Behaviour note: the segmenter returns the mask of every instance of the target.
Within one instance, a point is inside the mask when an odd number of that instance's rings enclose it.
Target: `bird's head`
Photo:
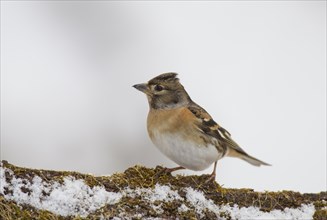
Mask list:
[[[177,77],[177,73],[168,72],[170,73],[164,73],[152,79],[146,83],[138,84],[134,85],[133,87],[146,94],[149,102],[150,107],[156,109],[171,109],[187,105],[191,100],[189,96],[182,85]]]

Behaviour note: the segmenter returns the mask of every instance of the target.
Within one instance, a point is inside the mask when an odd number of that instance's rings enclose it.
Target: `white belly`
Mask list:
[[[206,145],[199,145],[191,141],[187,141],[179,136],[173,133],[166,133],[154,132],[152,137],[152,141],[161,152],[176,163],[183,167],[188,169],[197,171],[206,169],[213,163],[219,159],[223,156],[218,152],[215,146],[210,144]]]

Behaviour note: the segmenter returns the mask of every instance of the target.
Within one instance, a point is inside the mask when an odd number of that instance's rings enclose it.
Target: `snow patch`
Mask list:
[[[181,212],[179,213],[184,212],[186,212],[191,209],[189,208],[184,204],[183,204],[178,208],[178,212]]]
[[[8,200],[12,200],[19,204],[27,204],[39,209],[46,210],[62,216],[71,216],[69,215],[85,217],[90,213],[100,208],[106,204],[114,204],[120,201],[122,197],[121,193],[108,192],[102,187],[97,186],[90,188],[83,180],[68,176],[63,178],[63,183],[53,182],[49,183],[45,182],[38,176],[34,176],[31,182],[28,180],[15,177],[13,172],[9,169],[0,167],[0,193]],[[8,183],[6,179],[5,172],[7,172],[12,178]],[[4,194],[5,190],[13,193]]]
[[[123,192],[124,196],[128,196],[132,198],[134,198],[137,196],[142,196],[143,199],[152,202],[159,201],[170,202],[176,200],[184,200],[180,196],[176,190],[171,190],[170,186],[164,185],[156,184],[154,188],[155,189],[147,188],[138,188],[134,189],[126,188]]]
[[[194,189],[190,187],[188,187],[185,189],[186,193],[186,198],[195,209],[200,216],[202,217],[204,216],[203,211],[206,209],[215,213],[219,213],[220,209],[217,205],[213,204],[215,203],[210,199],[206,199],[203,193]]]
[[[232,219],[243,220],[241,219],[264,220],[264,219],[271,220],[293,220],[312,219],[315,211],[315,208],[313,204],[302,204],[302,206],[298,208],[286,208],[283,210],[273,210],[269,212],[265,212],[261,211],[256,207],[244,207],[240,208],[236,205],[232,206],[226,205],[218,206],[210,199],[206,199],[203,193],[192,188],[189,187],[185,189],[187,201],[192,205],[200,216],[203,217],[204,215],[203,211],[208,210],[213,212],[219,217],[223,219],[225,218],[219,216],[219,214],[224,212],[229,214]]]
[[[149,188],[139,188],[133,189],[127,188],[122,192],[123,196],[132,197],[130,198],[140,197],[145,201],[149,201],[149,205],[157,214],[161,214],[165,211],[162,208],[162,204],[153,204],[156,202],[170,202],[178,200],[182,200],[184,199],[180,196],[176,190],[173,190],[169,187],[171,186],[156,184],[154,188],[153,189]],[[145,216],[140,216],[143,217]]]

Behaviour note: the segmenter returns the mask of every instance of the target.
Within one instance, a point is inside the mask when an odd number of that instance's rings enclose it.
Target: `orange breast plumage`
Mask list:
[[[195,123],[198,119],[186,108],[179,108],[177,109],[165,110],[151,109],[148,116],[147,126],[149,135],[152,141],[161,152],[176,163],[185,168],[193,170],[203,170],[209,167],[213,163],[218,160],[221,156],[216,147],[212,144],[205,142],[201,137],[201,132],[196,127]]]

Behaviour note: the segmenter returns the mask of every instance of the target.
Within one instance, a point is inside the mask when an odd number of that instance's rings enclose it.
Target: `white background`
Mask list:
[[[148,138],[145,125],[148,106],[145,96],[130,86],[146,81],[163,72],[176,71],[193,100],[205,108],[233,137],[248,153],[273,165],[269,167],[254,167],[238,159],[226,158],[218,162],[217,181],[226,187],[244,187],[259,190],[276,190],[289,189],[304,192],[326,191],[326,1],[307,1],[245,2],[241,1],[221,2],[126,2],[61,2],[35,2],[29,1],[17,2],[1,1],[1,158],[17,165],[36,168],[77,171],[98,174],[108,174],[121,171],[136,164],[152,167],[159,165],[171,167],[176,166],[155,148]],[[181,172],[188,174],[211,173],[211,168],[202,172]]]

